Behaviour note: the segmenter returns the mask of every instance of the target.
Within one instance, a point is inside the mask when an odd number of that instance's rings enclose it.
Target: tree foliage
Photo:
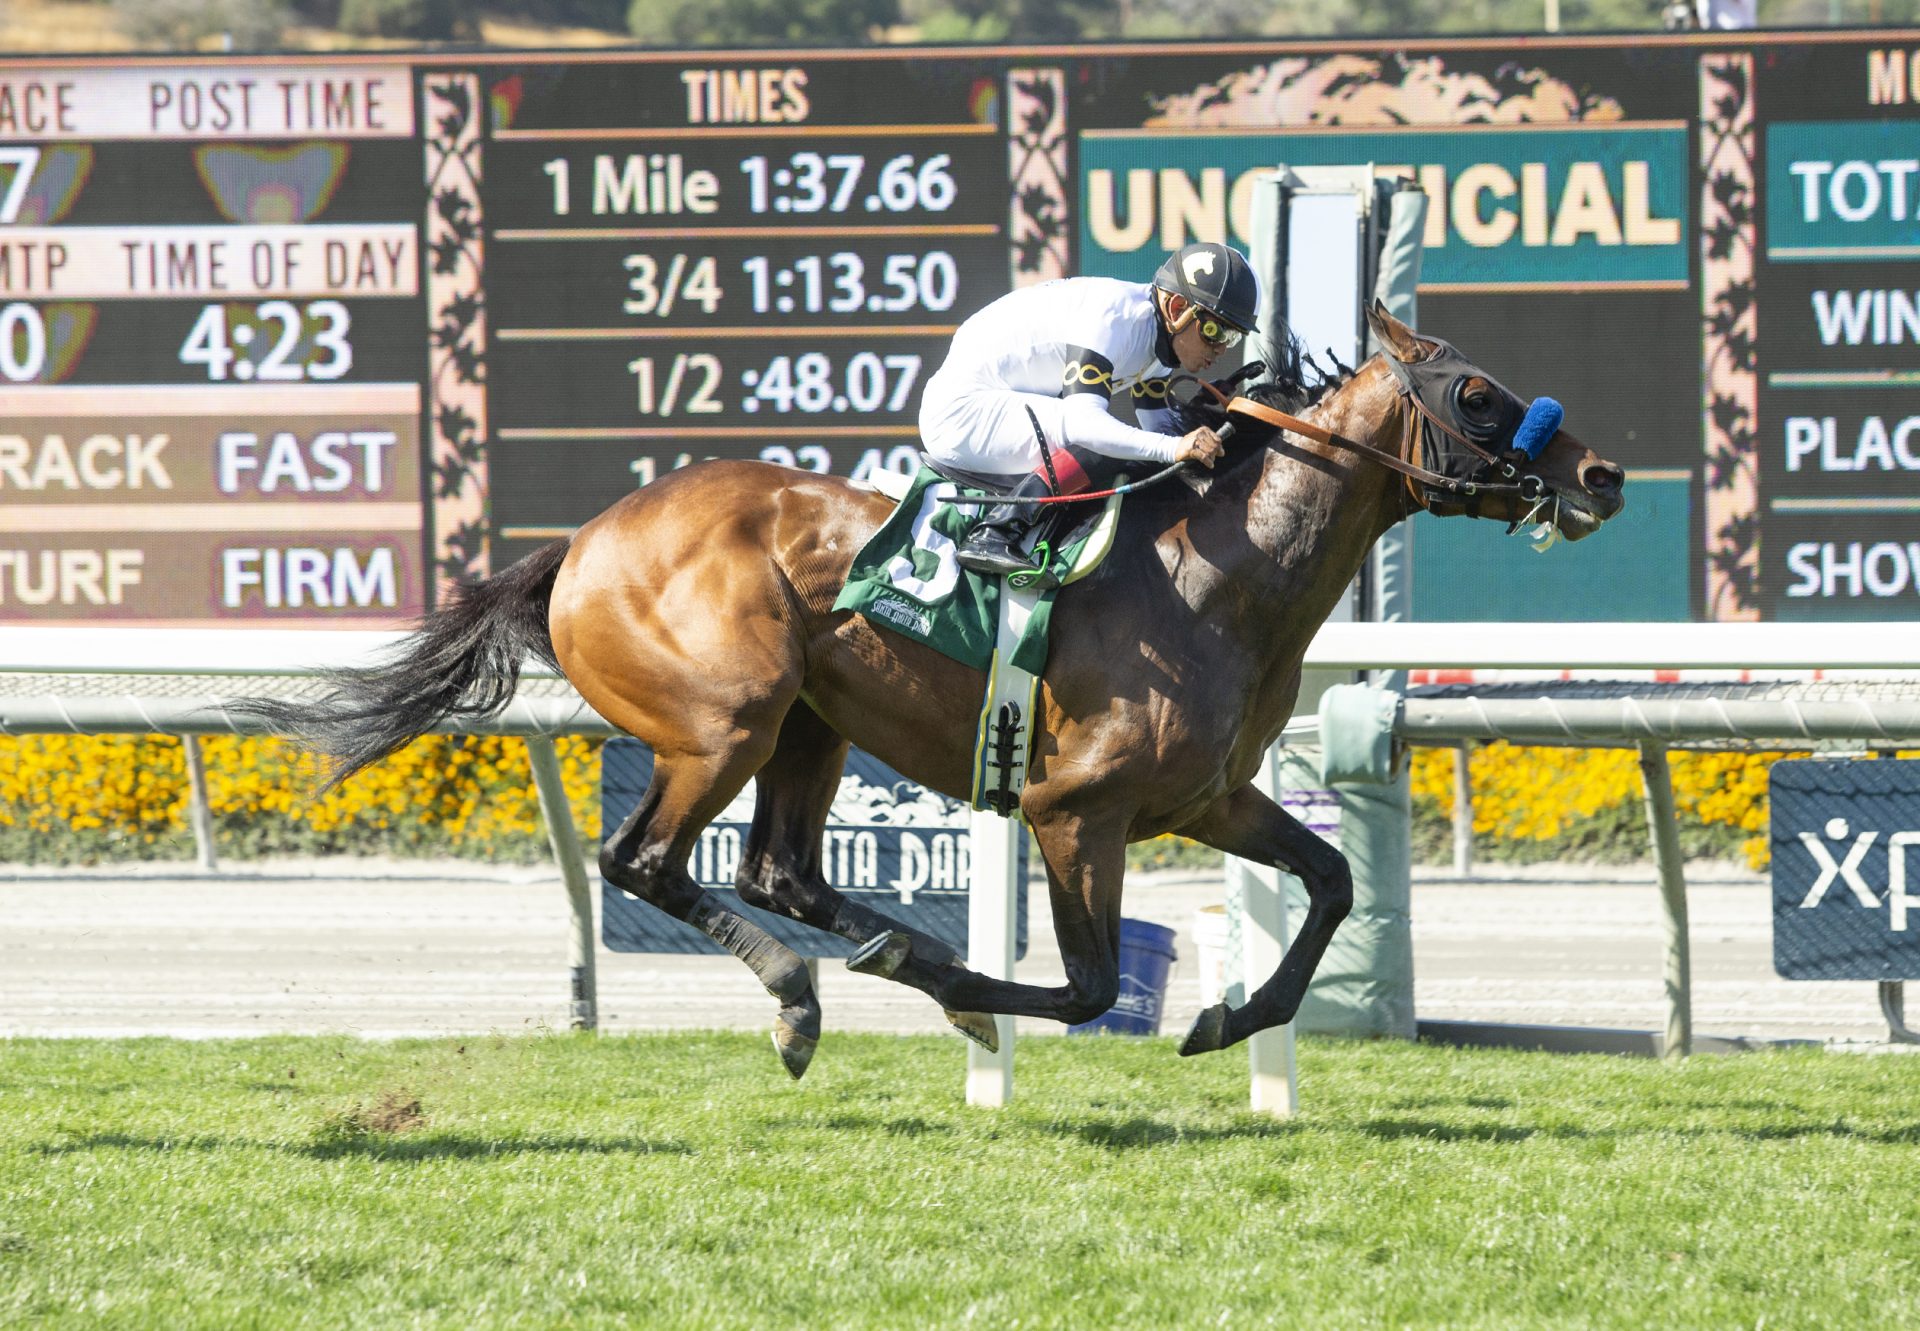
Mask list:
[[[475,22],[466,11],[473,7],[456,0],[342,0],[339,21],[341,29],[351,34],[425,41],[440,41],[472,37],[476,31]]]
[[[855,44],[869,41],[876,29],[886,29],[900,21],[898,0],[634,0],[628,14],[628,29],[643,43],[662,46],[753,46]]]
[[[867,27],[906,22],[923,42],[1064,42],[1121,39],[1183,39],[1542,31],[1545,0],[899,0],[897,13],[864,16]],[[634,0],[630,25],[636,36],[666,44],[856,41],[866,38],[857,14],[851,26],[831,11],[864,8],[858,0],[721,0],[711,9],[693,0]],[[1560,0],[1561,27],[1569,31],[1633,31],[1659,28],[1661,0]],[[1823,22],[1832,0],[1763,0],[1762,11],[1782,10],[1777,22]],[[1920,0],[1884,0],[1888,5],[1920,7]],[[1870,0],[1841,0],[1842,6],[1864,7]]]
[[[205,41],[227,35],[236,50],[260,50],[278,47],[290,17],[289,8],[279,0],[113,0],[113,12],[120,29],[138,43],[185,50],[196,49]]]
[[[1113,39],[1189,39],[1542,32],[1546,0],[1073,0],[1046,5],[1034,0],[905,0],[906,18],[926,41],[1063,41]],[[1818,26],[1833,21],[1859,23],[1920,15],[1920,0],[1760,0],[1761,23],[1770,26]],[[1662,0],[1559,0],[1562,31],[1652,32],[1661,26]]]

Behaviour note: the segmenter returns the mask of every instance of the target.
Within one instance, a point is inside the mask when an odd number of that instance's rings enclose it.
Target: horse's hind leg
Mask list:
[[[839,740],[802,704],[788,712],[775,752],[760,770],[755,826],[741,876],[741,896],[751,904],[796,918],[863,945],[848,961],[849,968],[904,983],[933,997],[960,1031],[992,1049],[998,1037],[988,1012],[1080,1023],[1111,1008],[1118,991],[1119,895],[1125,860],[1124,828],[1109,817],[1092,821],[1065,808],[1041,807],[1033,827],[1048,865],[1054,918],[1069,982],[1064,986],[1044,987],[984,976],[966,967],[952,947],[835,892],[818,872],[821,834],[845,754]]]
[[[949,1001],[997,1012],[1038,1017],[1073,1025],[1092,1020],[1111,1008],[1119,993],[1118,953],[1121,891],[1125,867],[1125,827],[1110,814],[1090,817],[1061,802],[1030,801],[1026,807],[1029,824],[1047,868],[1051,911],[1067,981],[1064,986],[1043,987],[964,972],[944,990]]]
[[[897,950],[871,970],[936,996],[941,979],[960,962],[952,948],[836,891],[826,880],[821,861],[823,832],[844,766],[847,744],[802,701],[787,713],[773,754],[756,774],[757,794],[754,818],[736,883],[743,902],[786,916],[862,946],[883,935],[897,941]],[[947,1019],[962,1033],[991,1049],[997,1047],[997,1029],[990,1015],[946,1010]],[[921,964],[904,964],[909,954]]]
[[[773,1034],[775,1047],[795,1080],[805,1073],[821,1031],[821,1010],[802,957],[700,887],[686,871],[687,860],[702,830],[742,788],[764,751],[744,746],[721,755],[656,752],[652,779],[640,804],[601,849],[600,870],[615,885],[701,930],[744,961],[782,1006]]]

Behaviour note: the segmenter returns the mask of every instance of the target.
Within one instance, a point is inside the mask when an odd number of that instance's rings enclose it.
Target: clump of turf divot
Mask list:
[[[419,1100],[403,1088],[383,1091],[371,1105],[359,1102],[329,1115],[320,1122],[315,1133],[316,1144],[324,1146],[348,1144],[376,1137],[402,1134],[424,1126],[428,1122]]]

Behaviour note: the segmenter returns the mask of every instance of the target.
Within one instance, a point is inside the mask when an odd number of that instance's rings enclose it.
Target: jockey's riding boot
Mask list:
[[[1018,547],[1052,506],[1027,503],[1001,503],[987,508],[957,549],[955,558],[961,566],[992,575],[1007,575],[1034,572],[1034,565]],[[1030,473],[1008,494],[1008,498],[1038,498],[1052,494],[1046,478],[1038,473]]]

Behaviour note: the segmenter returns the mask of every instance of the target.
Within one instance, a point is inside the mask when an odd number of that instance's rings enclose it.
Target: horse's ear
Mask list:
[[[1391,356],[1403,362],[1414,362],[1422,359],[1425,353],[1417,336],[1412,329],[1389,313],[1384,303],[1376,297],[1366,308],[1366,316],[1374,335]]]

